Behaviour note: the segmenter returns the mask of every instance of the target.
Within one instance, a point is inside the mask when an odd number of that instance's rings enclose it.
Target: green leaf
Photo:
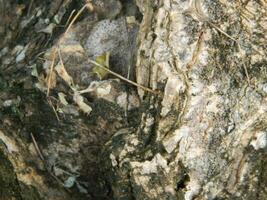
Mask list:
[[[95,61],[99,64],[107,68],[109,68],[109,58],[110,54],[111,53],[107,52],[101,55],[96,57]],[[96,65],[95,64],[92,70],[94,74],[95,73],[99,78],[101,80],[106,77],[109,72],[103,68],[100,67]]]

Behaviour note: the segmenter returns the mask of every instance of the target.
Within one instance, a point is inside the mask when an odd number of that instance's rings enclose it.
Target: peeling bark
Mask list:
[[[264,17],[266,2],[248,1],[244,3],[240,1],[200,1],[196,0],[188,1],[171,0],[165,1],[143,1],[139,0],[138,4],[143,14],[143,19],[139,34],[139,46],[136,70],[138,83],[164,92],[163,97],[146,94],[138,88],[139,96],[149,103],[146,110],[142,115],[142,122],[134,131],[115,134],[108,148],[111,165],[111,181],[115,188],[114,199],[265,199],[267,194],[265,189],[266,183],[264,176],[266,172],[265,159],[267,145],[266,120],[266,93],[263,88],[266,83],[266,58],[264,28],[266,24]],[[114,141],[121,140],[119,145]]]

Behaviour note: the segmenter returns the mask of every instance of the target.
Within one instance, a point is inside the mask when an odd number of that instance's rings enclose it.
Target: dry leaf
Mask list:
[[[56,84],[56,75],[54,71],[52,71],[50,75],[50,73],[47,74],[46,79],[46,84],[48,87],[48,84],[50,89],[51,89],[55,88]]]
[[[79,94],[88,93],[95,91],[97,87],[98,87],[100,83],[96,81],[92,81],[88,87],[89,88],[83,89],[85,90],[78,91]]]
[[[73,82],[73,80],[71,76],[69,75],[64,66],[59,63],[58,63],[56,67],[55,68],[56,71],[61,78],[71,87],[74,85]]]
[[[74,101],[83,112],[87,114],[91,114],[90,113],[92,110],[92,108],[88,105],[85,103],[84,104],[84,100],[82,96],[76,92],[75,92],[73,96],[73,99]]]
[[[38,31],[39,32],[47,33],[48,34],[52,34],[54,29],[56,26],[56,24],[52,23],[50,23],[47,27]]]
[[[59,91],[58,96],[60,101],[64,106],[68,105],[68,103],[66,99],[65,98],[66,95],[64,93],[60,92]]]
[[[63,55],[66,54],[84,54],[85,50],[83,48],[78,42],[74,41],[73,40],[71,44],[62,44],[60,45],[60,49]]]

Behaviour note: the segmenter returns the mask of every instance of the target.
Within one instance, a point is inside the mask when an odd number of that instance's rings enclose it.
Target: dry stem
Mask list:
[[[89,62],[101,68],[106,70],[107,71],[111,74],[119,78],[120,79],[125,81],[131,84],[144,90],[145,91],[155,94],[159,95],[160,93],[160,92],[152,90],[152,89],[146,87],[141,85],[126,78],[116,73],[105,67],[94,61],[90,59],[88,59]]]

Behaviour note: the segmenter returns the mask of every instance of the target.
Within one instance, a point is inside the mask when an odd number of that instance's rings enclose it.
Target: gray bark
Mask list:
[[[120,177],[120,181],[110,177],[115,189],[115,199],[242,199],[266,199],[266,150],[267,146],[266,119],[266,37],[263,32],[266,27],[265,13],[266,1],[200,1],[196,0],[188,1],[171,0],[167,1],[143,1],[139,0],[138,4],[143,14],[143,19],[139,33],[139,46],[136,73],[138,83],[162,92],[163,96],[146,94],[139,88],[139,94],[149,105],[142,115],[142,120],[138,128],[115,134],[112,139],[123,138],[120,147],[111,142],[109,148],[113,177]]]

